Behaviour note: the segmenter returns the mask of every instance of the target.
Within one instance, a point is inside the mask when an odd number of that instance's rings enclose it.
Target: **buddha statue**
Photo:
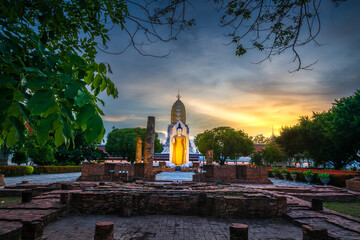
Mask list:
[[[173,152],[172,159],[172,163],[178,166],[178,165],[182,165],[186,163],[186,150],[187,152],[186,145],[186,137],[182,135],[182,129],[180,125],[179,126],[177,129],[177,135],[176,135],[172,138]]]

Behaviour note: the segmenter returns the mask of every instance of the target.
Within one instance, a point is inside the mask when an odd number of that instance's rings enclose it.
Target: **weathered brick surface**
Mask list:
[[[303,236],[303,240],[327,240],[329,239],[328,234],[326,229],[322,228],[315,228],[307,225],[303,225],[302,228]]]
[[[354,191],[359,191],[360,193],[360,177],[354,177],[354,178],[346,180],[346,188]]]
[[[77,192],[72,192],[70,198],[70,207],[73,212],[92,214],[118,214],[122,216],[153,215],[189,215],[212,216],[219,218],[266,218],[278,216],[286,212],[286,198],[277,196],[260,191],[256,191],[249,189],[217,186],[213,185],[208,187],[201,185],[192,184],[176,185],[163,185],[159,184],[147,185],[136,184],[120,187],[102,186],[89,191]]]
[[[248,225],[244,224],[236,223],[232,223],[230,227],[229,226],[230,234],[230,240],[248,240]]]
[[[193,177],[193,182],[211,182],[218,181],[226,183],[245,183],[268,184],[273,184],[268,178],[268,172],[266,166],[230,165],[205,165],[204,167],[205,173],[196,173]]]
[[[98,222],[100,223],[96,223],[95,231],[94,240],[113,240],[114,232],[114,223],[112,222]]]
[[[76,181],[110,181],[117,182],[128,181],[132,181],[140,179],[144,179],[145,175],[145,163],[135,163],[137,164],[129,163],[114,163],[109,162],[105,163],[83,163],[81,176]],[[148,177],[150,180],[156,178],[153,175]]]
[[[3,240],[20,240],[21,238],[21,233],[22,223],[20,222],[2,221],[0,219],[0,239]]]

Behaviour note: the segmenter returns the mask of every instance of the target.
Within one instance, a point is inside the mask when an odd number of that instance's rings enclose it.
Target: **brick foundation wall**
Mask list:
[[[269,218],[279,216],[286,212],[286,197],[277,197],[261,194],[261,197],[251,194],[219,195],[200,192],[192,192],[188,193],[184,192],[168,193],[147,192],[127,193],[126,192],[72,192],[70,198],[70,210],[77,213],[92,214],[118,214],[122,216],[153,215],[195,215],[222,218]]]
[[[346,181],[346,188],[354,191],[359,191],[360,193],[360,177],[354,177],[354,178],[347,180]]]
[[[129,163],[83,163],[82,168],[81,176],[76,180],[79,181],[129,181],[138,179],[142,179],[144,176],[144,164],[142,163],[135,164]]]
[[[273,184],[268,178],[268,171],[266,166],[246,165],[224,165],[220,166],[208,165],[204,166],[205,173],[198,173],[193,176],[193,182],[214,182],[215,180],[219,180],[225,183],[246,183],[267,184]]]

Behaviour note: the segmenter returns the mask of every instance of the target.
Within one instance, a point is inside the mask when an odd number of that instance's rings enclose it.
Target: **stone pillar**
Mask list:
[[[147,126],[147,130],[145,144],[144,154],[145,172],[146,178],[150,178],[151,179],[153,175],[153,167],[154,151],[155,131],[155,117],[151,116],[148,117]]]
[[[5,186],[4,175],[0,174],[0,186]]]
[[[327,229],[319,228],[314,228],[308,225],[302,225],[303,240],[327,240],[329,239]]]
[[[213,163],[213,150],[209,149],[208,151],[207,149],[206,156],[206,165],[212,165]]]
[[[113,240],[114,230],[114,223],[112,222],[98,222],[100,223],[96,223],[95,233],[94,238],[94,240]]]
[[[142,159],[142,141],[141,137],[139,137],[137,138],[136,151],[136,161],[134,162],[138,163],[141,163]]]
[[[323,201],[321,199],[317,198],[313,198],[312,201],[311,210],[318,211],[324,210],[323,209]]]
[[[32,198],[32,191],[23,191],[22,194],[22,203],[26,203],[31,202]]]
[[[43,224],[39,221],[24,221],[22,222],[23,226],[22,228],[21,239],[24,240],[40,240],[42,239],[43,231]]]
[[[230,227],[230,240],[248,240],[248,225],[237,223],[232,223]]]

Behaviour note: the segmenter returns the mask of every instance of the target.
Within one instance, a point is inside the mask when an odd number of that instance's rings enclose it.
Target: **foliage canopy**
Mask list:
[[[202,133],[198,134],[195,138],[194,142],[200,152],[205,156],[208,150],[213,150],[213,154],[214,160],[220,162],[220,164],[224,164],[227,158],[233,159],[237,159],[241,156],[247,156],[251,154],[254,149],[253,143],[246,133],[240,130],[236,130],[230,127],[219,127],[211,130],[206,130]]]
[[[136,151],[136,143],[137,137],[141,137],[142,141],[142,154],[144,154],[144,150],[146,135],[146,128],[125,128],[123,129],[115,129],[107,135],[107,142],[105,148],[107,152],[111,155],[116,156],[120,156],[127,159],[128,161],[133,162],[135,161]],[[162,146],[158,138],[158,134],[155,132],[155,144],[154,149],[155,153],[162,152]]]

